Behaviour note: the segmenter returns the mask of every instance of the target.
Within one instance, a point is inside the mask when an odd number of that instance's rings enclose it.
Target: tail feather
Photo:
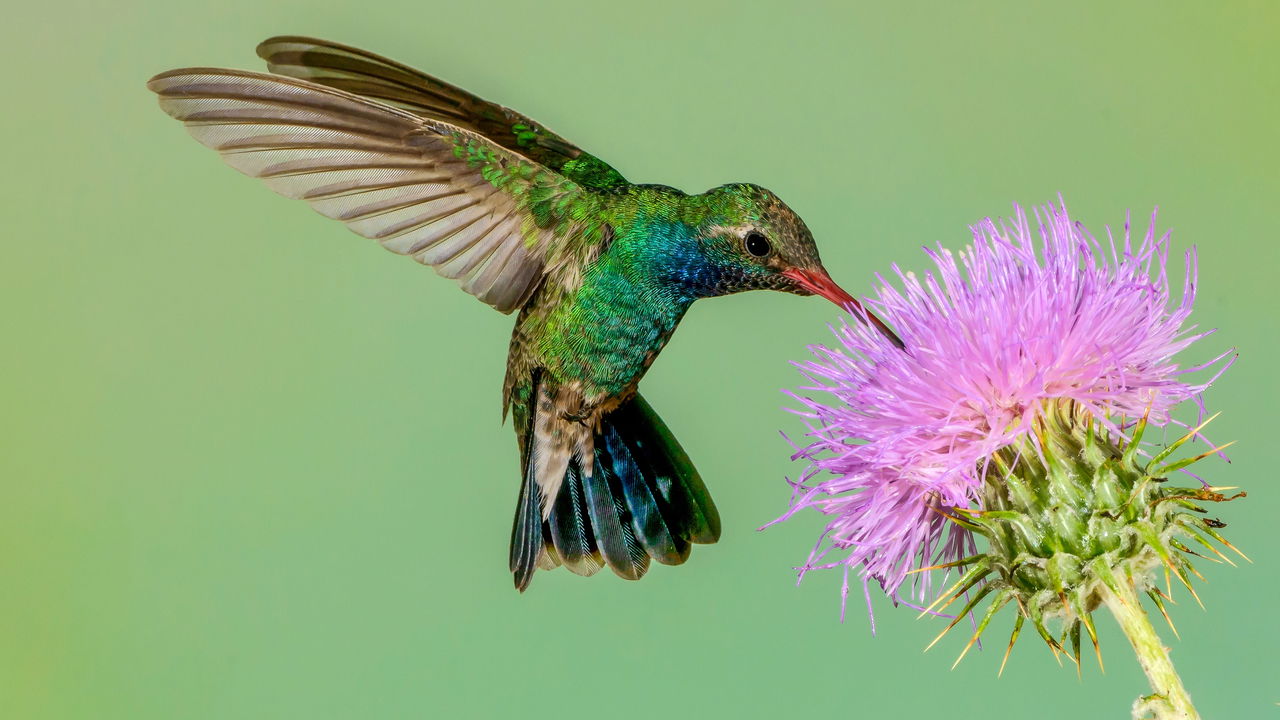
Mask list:
[[[580,471],[576,463],[571,463],[554,504],[548,523],[554,548],[565,566],[574,573],[586,576],[594,575],[604,564],[597,544],[586,506],[586,501]]]
[[[646,478],[669,526],[680,528],[680,535],[692,543],[711,544],[718,541],[721,531],[720,517],[710,494],[693,464],[660,417],[641,396],[637,395],[606,418],[618,429],[634,460],[634,464]]]
[[[512,567],[518,589],[527,587],[540,552],[549,558],[541,567],[552,566],[557,560],[578,575],[592,575],[606,565],[622,578],[636,580],[645,574],[652,560],[674,566],[687,561],[692,543],[713,544],[720,536],[720,519],[710,495],[692,463],[659,416],[638,394],[601,419],[601,426],[594,439],[593,476],[584,476],[578,458],[571,459],[545,522],[540,522],[537,484],[530,475],[525,482],[513,532]]]
[[[536,568],[549,568],[561,563],[578,575],[592,575],[606,565],[621,577],[634,580],[645,575],[652,560],[673,566],[687,561],[692,543],[707,544],[717,542],[721,529],[719,514],[699,474],[664,422],[638,394],[602,418],[594,439],[593,476],[584,476],[579,458],[571,459],[544,521],[542,517],[540,490],[533,473],[531,436],[526,436],[521,455],[527,470],[512,532],[511,567],[518,590],[526,589]],[[533,428],[533,418],[517,414],[518,427]]]
[[[540,509],[540,494],[538,486],[531,473],[527,472],[524,478],[513,524],[509,563],[516,588],[522,593],[530,583],[542,551],[542,523]]]
[[[681,529],[687,526],[690,515],[686,502],[674,507],[662,497],[659,477],[653,474],[651,464],[640,465],[636,458],[645,456],[633,452],[614,427],[608,427],[603,435],[605,454],[610,457],[635,534],[649,556],[663,564],[676,565],[683,563],[688,557],[690,544]]]
[[[649,557],[637,540],[632,528],[631,517],[612,469],[598,461],[599,453],[593,474],[583,479],[589,513],[596,539],[607,565],[617,574],[626,579],[636,580],[643,576],[648,569]]]
[[[542,530],[543,545],[538,557],[537,568],[541,570],[552,570],[561,565],[562,561],[558,553],[551,540],[550,529],[544,520]]]
[[[518,423],[522,466],[522,485],[513,522],[509,556],[509,568],[512,573],[515,586],[522,593],[526,590],[538,565],[546,565],[551,558],[545,549],[542,512],[542,494],[535,476],[535,464],[531,462],[533,426],[526,413],[524,418],[527,422]],[[532,385],[535,395],[540,381],[540,373],[535,373],[532,379]]]

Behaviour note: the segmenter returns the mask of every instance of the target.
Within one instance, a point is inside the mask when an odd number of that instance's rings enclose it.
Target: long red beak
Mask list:
[[[831,277],[824,270],[806,270],[794,268],[785,271],[781,274],[797,283],[801,288],[825,298],[843,308],[852,305],[856,308],[861,304],[847,292],[837,285]]]
[[[782,275],[792,280],[803,289],[827,299],[857,316],[864,314],[868,320],[900,348],[905,348],[904,343],[886,324],[873,314],[864,310],[861,304],[840,286],[822,269],[810,270],[794,268],[782,272]]]

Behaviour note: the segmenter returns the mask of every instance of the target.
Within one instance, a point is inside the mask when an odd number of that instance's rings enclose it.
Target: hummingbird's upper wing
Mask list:
[[[484,100],[462,89],[407,66],[367,51],[324,40],[294,36],[269,38],[258,46],[257,54],[266,61],[271,72],[305,80],[374,99],[422,116],[475,132],[504,147],[568,177],[584,187],[603,188],[628,184],[624,177],[610,166],[533,120],[504,106]]]
[[[279,194],[306,201],[318,212],[341,221],[358,234],[377,240],[386,248],[414,259],[459,282],[463,289],[505,313],[522,306],[549,268],[572,266],[594,238],[579,222],[597,196],[569,179],[468,130],[338,90],[282,76],[198,67],[161,73],[148,83],[165,111],[182,122],[198,141],[219,151],[229,166],[262,180]]]

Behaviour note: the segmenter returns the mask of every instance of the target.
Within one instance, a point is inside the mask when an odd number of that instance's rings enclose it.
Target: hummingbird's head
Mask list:
[[[702,229],[702,238],[708,255],[723,271],[725,277],[717,295],[756,289],[773,289],[803,295],[820,295],[843,307],[854,299],[838,286],[823,267],[812,234],[799,216],[769,190],[753,184],[729,184],[710,190],[703,196],[713,210]]]
[[[708,258],[719,267],[722,277],[715,294],[725,294],[756,289],[771,289],[802,295],[818,295],[846,309],[860,308],[860,304],[834,281],[823,266],[812,234],[798,215],[769,190],[753,184],[730,184],[713,189],[704,194],[713,210],[702,230],[702,238]],[[877,318],[868,313],[869,320],[901,345],[896,336]]]

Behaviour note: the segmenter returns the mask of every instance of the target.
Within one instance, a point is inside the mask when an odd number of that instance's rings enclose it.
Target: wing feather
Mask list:
[[[418,70],[368,51],[325,40],[296,36],[282,36],[268,39],[258,46],[257,51],[272,73],[298,78],[376,100],[424,117],[440,120],[476,133],[511,151],[567,176],[586,187],[604,188],[625,185],[627,180],[610,166],[529,117],[507,107],[483,99],[465,90]]]
[[[183,122],[194,139],[219,152],[227,165],[263,181],[278,194],[308,202],[317,212],[342,222],[359,235],[376,240],[391,251],[408,256],[459,282],[463,289],[505,313],[520,307],[541,280],[550,256],[563,254],[566,224],[560,210],[583,191],[570,180],[467,129],[335,89],[292,78],[229,70],[195,68],[162,73],[149,83],[166,112]]]
[[[469,121],[468,105],[483,102],[461,89],[420,73],[411,68],[368,52],[331,42],[295,36],[269,38],[258,46],[257,54],[267,62],[271,72],[338,88],[354,94],[373,98],[415,113],[451,120],[460,125]]]

